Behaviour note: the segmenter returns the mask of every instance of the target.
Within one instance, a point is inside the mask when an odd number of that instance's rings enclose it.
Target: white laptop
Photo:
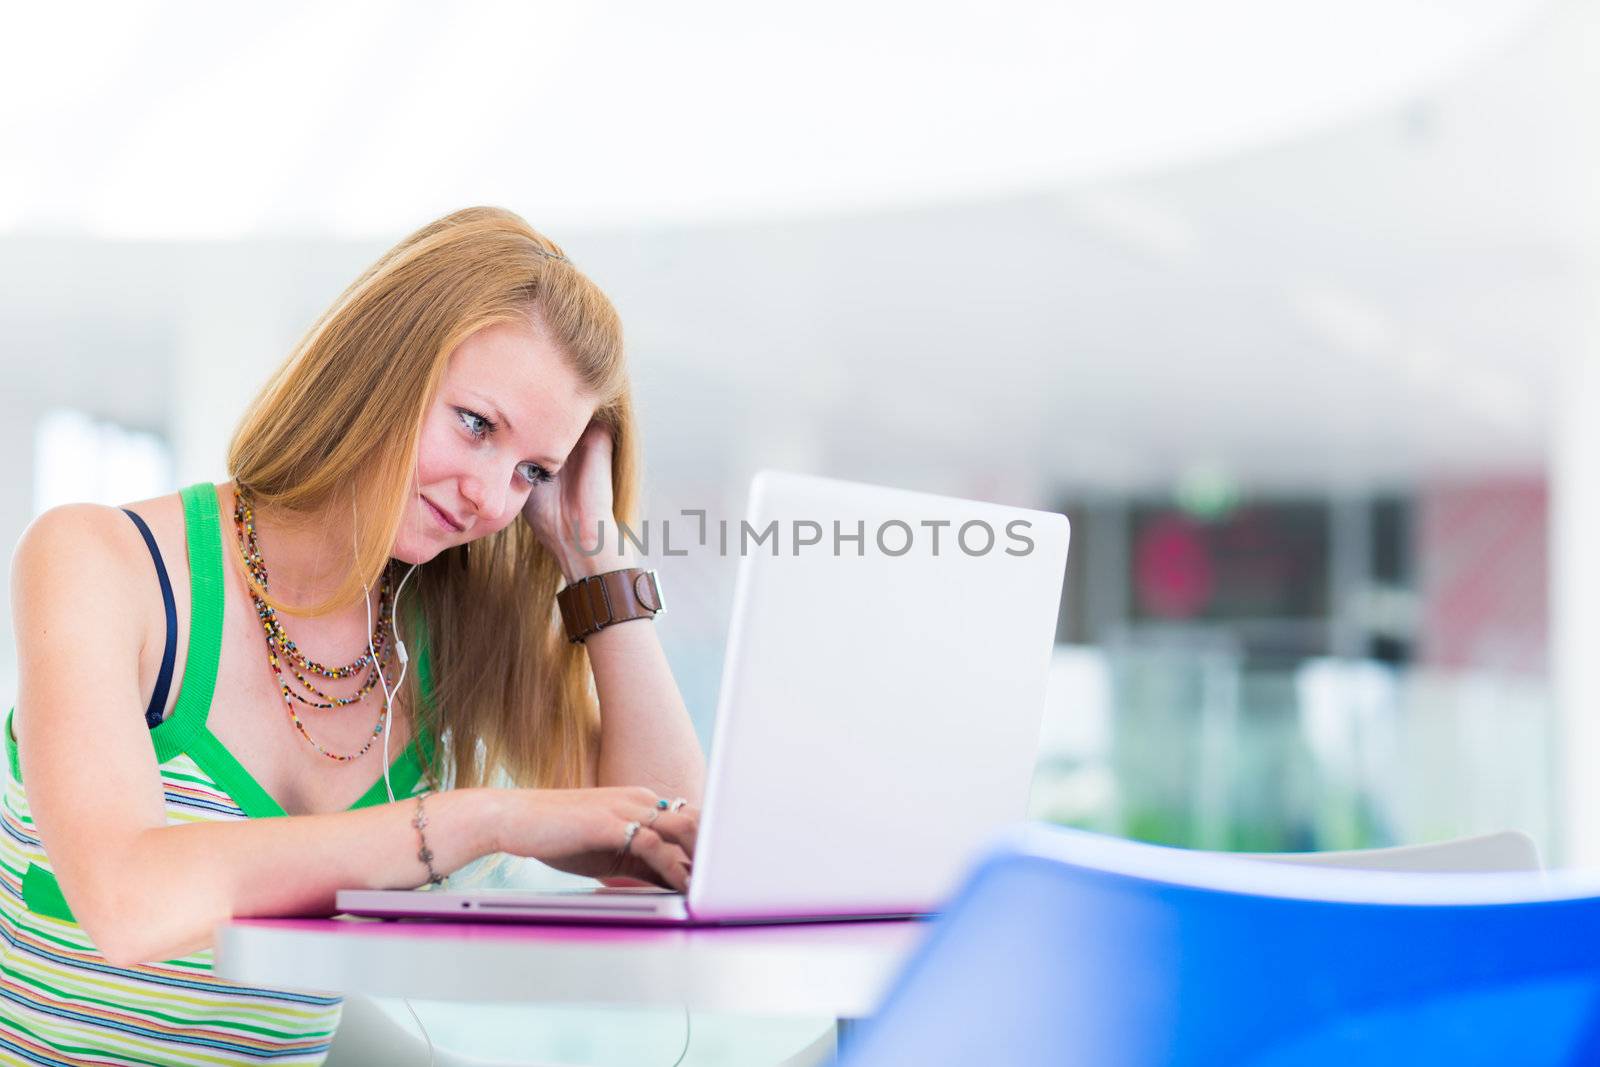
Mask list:
[[[1065,568],[1070,526],[1063,515],[787,473],[762,472],[754,478],[745,527],[729,519],[726,552],[741,554],[694,868],[687,895],[657,889],[340,891],[338,909],[357,915],[536,921],[721,924],[925,915],[937,910],[994,831],[1025,817]],[[708,548],[720,541],[715,519],[708,521]]]

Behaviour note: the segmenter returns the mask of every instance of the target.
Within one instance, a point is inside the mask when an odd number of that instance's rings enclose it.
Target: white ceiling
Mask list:
[[[1198,473],[1261,487],[1362,487],[1543,473],[1556,369],[1591,345],[1600,240],[1600,158],[1592,102],[1600,98],[1600,75],[1589,60],[1600,43],[1600,5],[1558,4],[1457,77],[1333,126],[1199,163],[955,207],[691,235],[644,292],[623,291],[644,322],[668,322],[665,305],[689,302],[688,320],[711,321],[752,306],[772,328],[754,347],[746,330],[659,339],[682,362],[746,381],[757,427],[824,425],[810,451],[837,472],[920,472],[926,485],[968,482],[996,469],[1023,473],[1016,494],[1036,497],[1042,485],[1163,488]],[[694,439],[685,413],[683,431],[663,435],[681,448]]]
[[[512,150],[501,136],[486,156],[438,156],[395,128],[421,92],[397,73],[424,43],[413,28],[384,28],[395,72],[362,65],[295,164],[244,177],[203,160],[197,175],[153,167],[133,208],[106,178],[76,178],[30,157],[28,197],[0,197],[30,233],[0,239],[0,322],[17,354],[49,353],[38,378],[139,422],[167,414],[171,370],[150,374],[184,339],[184,317],[213,296],[239,308],[271,305],[275,352],[385,243],[439,208],[497,198],[553,232],[616,298],[628,323],[656,472],[667,478],[732,478],[763,462],[1032,500],[1064,488],[1162,487],[1200,470],[1256,486],[1359,486],[1540,470],[1555,366],[1579,351],[1600,226],[1591,190],[1600,187],[1592,108],[1600,83],[1586,61],[1600,36],[1596,5],[1575,0],[1525,11],[1526,5],[1340,5],[1356,23],[1391,13],[1398,42],[1425,17],[1512,28],[1495,42],[1457,33],[1456,66],[1429,52],[1431,81],[1389,81],[1381,100],[1353,93],[1295,135],[1256,112],[1235,140],[1209,129],[1202,158],[1179,164],[1151,140],[1144,166],[1089,180],[1093,167],[1038,177],[1012,157],[982,193],[950,197],[959,167],[893,198],[881,182],[931,164],[908,149],[838,151],[834,186],[803,169],[790,188],[769,130],[743,129],[723,139],[773,166],[696,190],[679,184],[685,157],[711,150],[694,115],[642,110],[687,151],[659,155],[660,133],[582,154],[557,153],[493,196],[465,196],[461,169]],[[781,28],[805,55],[827,35],[878,41],[882,71],[907,72],[923,62],[915,33],[945,32],[944,47],[957,53],[959,19],[852,21],[824,6],[816,23]],[[874,90],[852,81],[868,61],[806,69],[823,114],[849,121],[830,76],[875,106],[913,106],[891,78]],[[165,130],[198,101],[158,119],[98,86],[62,113]],[[1001,83],[1046,143],[1076,153],[1071,124],[1045,124],[1012,82]],[[998,54],[989,25],[967,14],[974,64],[942,68],[992,71]],[[309,160],[357,158],[389,175],[361,189]],[[358,99],[371,99],[392,139],[350,134]],[[651,70],[709,62],[679,35]],[[184,243],[184,225],[242,230],[224,243]],[[594,179],[615,152],[636,152],[626,182]],[[161,240],[101,240],[127,226],[178,227]],[[836,135],[773,113],[799,146]],[[234,158],[244,136],[213,114],[219,155]],[[726,50],[741,18],[726,10],[705,47]],[[383,235],[353,240],[315,235],[332,219]],[[111,132],[108,158],[124,160],[144,138]],[[526,77],[568,60],[524,48]],[[178,101],[191,72],[151,74]],[[590,16],[565,13],[562,32],[596,34]],[[240,358],[239,375],[266,373],[222,344],[215,359]],[[467,30],[436,27],[444,57]],[[1165,96],[1206,95],[1200,75]],[[1372,70],[1395,51],[1375,33]],[[221,200],[197,195],[196,183],[233,191]],[[646,63],[638,42],[617,44],[619,54]],[[416,111],[426,131],[450,109]],[[982,96],[989,81],[973,74],[964,90]],[[294,78],[277,79],[296,115]],[[1282,67],[1252,73],[1276,88]],[[777,85],[802,75],[783,66]]]
[[[1071,0],[945,0],[941,2],[826,0],[782,8],[717,0],[684,3],[430,2],[289,2],[262,9],[184,0],[128,0],[119,4],[7,3],[0,47],[0,139],[14,163],[0,169],[0,231],[51,229],[127,238],[208,239],[277,234],[385,237],[417,218],[472,201],[525,203],[549,226],[619,226],[932,205],[1173,165],[1307,130],[1421,90],[1465,67],[1540,9],[1540,0],[1345,0],[1290,4],[1264,0]]]

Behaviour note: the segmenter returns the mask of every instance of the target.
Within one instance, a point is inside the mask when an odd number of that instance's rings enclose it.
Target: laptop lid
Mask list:
[[[1025,818],[1070,535],[1063,515],[801,475],[764,471],[754,478],[744,527],[729,530],[728,547],[740,560],[688,911],[699,920],[930,912],[951,892],[973,855],[1000,826]]]

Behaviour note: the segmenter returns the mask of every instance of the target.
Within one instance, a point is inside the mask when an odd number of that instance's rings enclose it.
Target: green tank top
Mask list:
[[[10,772],[0,813],[0,1062],[51,1065],[112,1064],[176,1065],[317,1064],[324,1060],[340,1016],[341,997],[328,993],[249,987],[215,977],[210,949],[180,959],[131,967],[113,967],[97,951],[70,913],[30,815],[15,737],[7,717],[5,737]],[[208,729],[207,719],[216,679],[223,630],[224,574],[219,509],[213,485],[202,483],[182,490],[191,590],[189,649],[173,714],[149,731],[160,769],[168,825],[284,816],[284,810]],[[431,756],[431,739],[420,733],[392,763],[390,777],[396,796],[411,796],[426,789],[422,768]],[[360,808],[384,802],[388,796],[381,777],[352,807]],[[425,640],[416,657],[420,692],[432,691]]]

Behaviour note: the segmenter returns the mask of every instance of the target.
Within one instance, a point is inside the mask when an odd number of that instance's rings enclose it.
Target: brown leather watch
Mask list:
[[[665,609],[655,571],[638,568],[627,568],[584,578],[570,584],[558,592],[557,600],[570,643],[581,643],[589,636],[610,625],[642,618],[650,618]]]

